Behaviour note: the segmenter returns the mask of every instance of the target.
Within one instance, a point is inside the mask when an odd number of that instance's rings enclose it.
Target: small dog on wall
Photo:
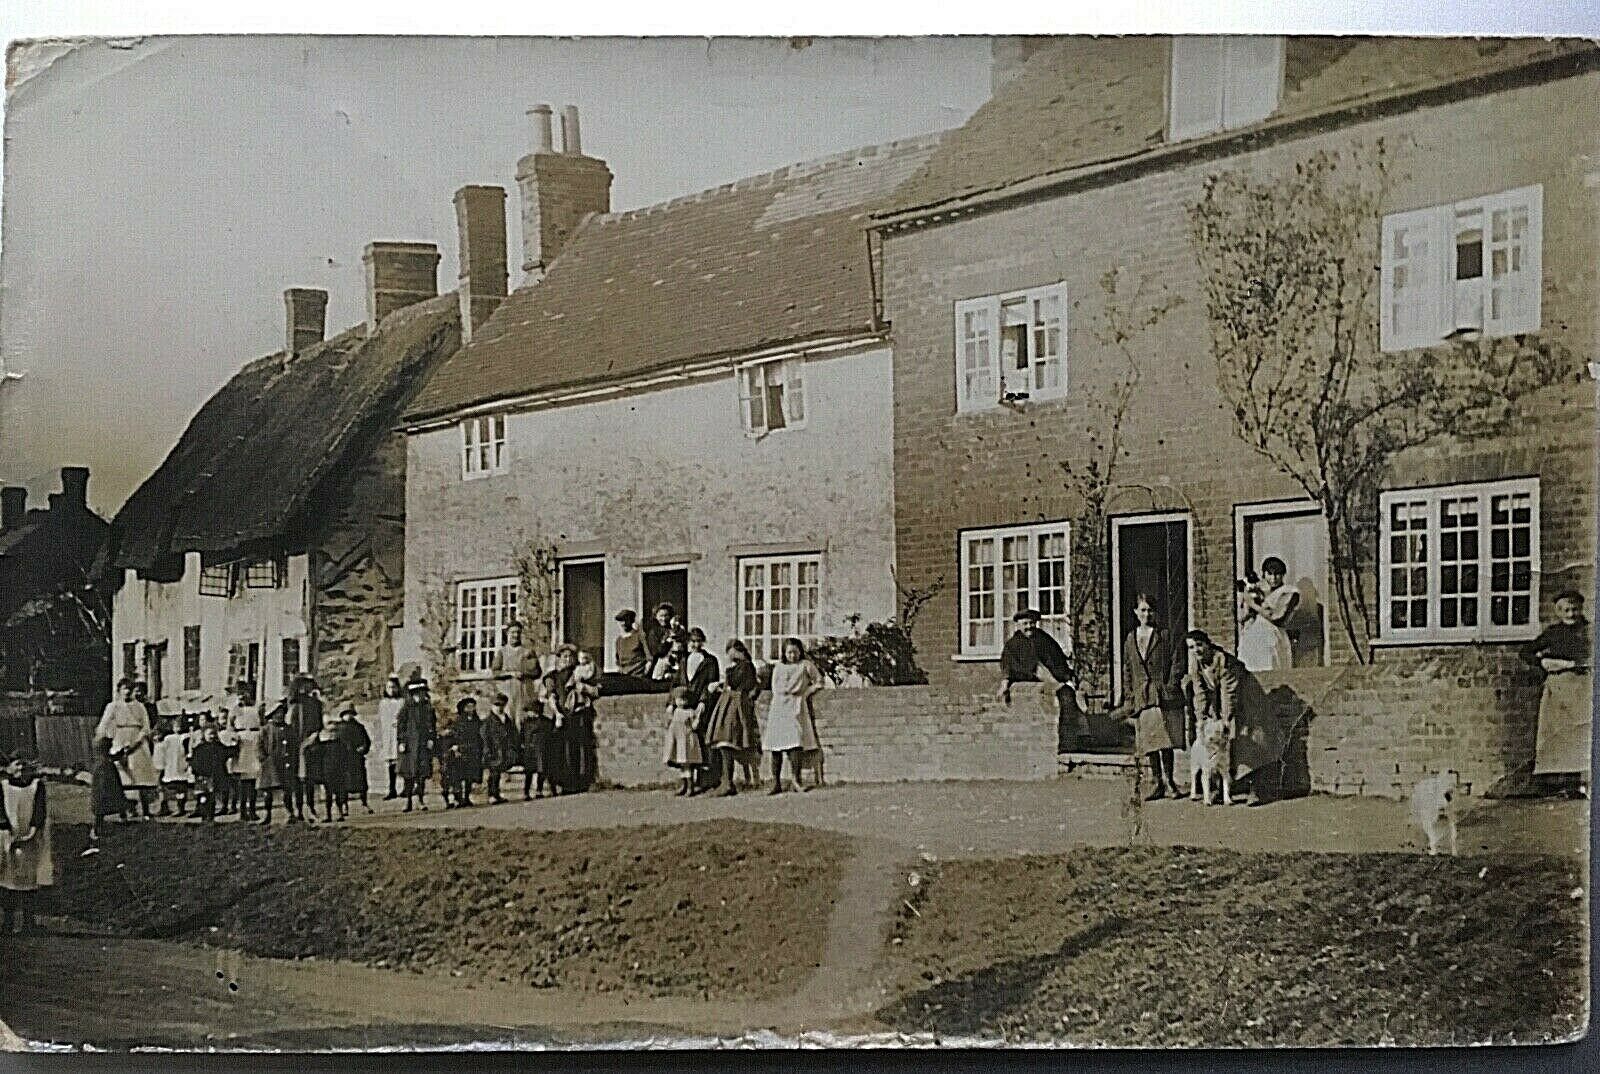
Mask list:
[[[1456,776],[1452,773],[1444,772],[1428,777],[1415,785],[1412,796],[1412,819],[1427,838],[1429,856],[1435,856],[1442,852],[1452,856],[1457,855]]]
[[[1189,754],[1192,785],[1190,800],[1214,804],[1212,788],[1214,776],[1220,785],[1221,802],[1226,805],[1232,805],[1230,760],[1233,731],[1231,721],[1215,718],[1200,720]]]

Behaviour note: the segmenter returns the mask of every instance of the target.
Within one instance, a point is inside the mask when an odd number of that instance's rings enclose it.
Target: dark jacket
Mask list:
[[[1131,716],[1151,707],[1174,708],[1182,704],[1182,682],[1187,666],[1187,649],[1175,651],[1168,631],[1156,627],[1148,652],[1144,654],[1139,653],[1136,631],[1131,631],[1124,642],[1122,657],[1122,684],[1123,696],[1120,708],[1124,715]]]
[[[437,731],[437,717],[430,698],[414,696],[408,696],[398,718],[397,743],[400,749],[397,761],[397,773],[404,778],[426,778],[432,773],[432,759]]]
[[[1555,623],[1545,628],[1537,638],[1523,646],[1520,654],[1528,664],[1538,668],[1542,659],[1546,657],[1576,661],[1581,668],[1588,668],[1592,660],[1590,625],[1587,620],[1581,620],[1576,624]]]
[[[335,732],[347,752],[345,786],[346,790],[366,790],[366,759],[372,745],[370,735],[359,720],[341,720],[334,725]]]
[[[320,732],[304,744],[306,779],[308,783],[320,784],[336,794],[349,790],[350,751],[335,729],[325,736]]]
[[[1005,682],[1039,682],[1038,669],[1043,666],[1058,683],[1072,685],[1077,684],[1077,675],[1057,640],[1042,629],[1036,629],[1030,635],[1018,629],[1006,642],[1001,653],[1002,674]]]
[[[287,710],[287,724],[291,741],[295,743],[304,743],[309,737],[323,728],[323,709],[321,701],[314,696],[308,694],[295,698],[289,702]]]
[[[481,723],[481,753],[483,765],[492,771],[503,772],[516,763],[519,751],[518,731],[508,718],[493,713]]]
[[[692,708],[697,707],[705,701],[708,688],[720,679],[720,666],[716,657],[705,651],[701,652],[702,659],[693,676],[687,674],[688,658],[678,665],[675,671],[672,682],[673,687],[685,687],[688,691],[688,705]]]
[[[480,778],[484,767],[483,723],[479,715],[459,716],[453,728],[453,744],[459,748],[461,769],[464,776],[473,780]]]
[[[295,754],[285,726],[274,719],[264,723],[257,746],[260,760],[260,771],[257,785],[259,790],[270,791],[288,786],[295,778],[297,770]]]
[[[647,674],[650,661],[650,654],[645,635],[636,628],[633,632],[618,637],[615,644],[615,653],[618,670],[623,674],[634,676],[643,676]]]
[[[228,763],[231,753],[230,748],[219,741],[202,741],[192,749],[190,757],[190,767],[197,777],[214,781],[225,780],[228,774]]]

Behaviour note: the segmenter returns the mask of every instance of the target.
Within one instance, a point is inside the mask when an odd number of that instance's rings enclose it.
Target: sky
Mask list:
[[[39,507],[65,464],[91,467],[90,503],[108,518],[164,457],[200,405],[244,363],[283,346],[285,287],[326,288],[329,336],[365,317],[361,251],[372,240],[431,241],[441,247],[440,289],[453,289],[457,275],[453,191],[468,183],[506,186],[513,285],[521,259],[513,169],[533,137],[526,110],[538,102],[579,107],[584,152],[607,160],[614,174],[613,209],[651,204],[801,160],[959,125],[989,96],[989,42],[982,38],[818,39],[806,45],[747,39],[169,37],[99,41],[41,56],[7,97],[0,253],[0,360],[17,378],[0,388],[0,482],[26,485]]]

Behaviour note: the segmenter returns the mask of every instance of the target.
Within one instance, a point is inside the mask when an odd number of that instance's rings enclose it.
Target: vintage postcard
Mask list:
[[[1092,1047],[1558,1044],[1587,1033],[1600,145],[1600,45],[1580,39],[1153,36],[679,39],[176,37],[17,43],[8,52],[0,350],[0,1034],[15,1049],[321,1049],[1042,1045]]]

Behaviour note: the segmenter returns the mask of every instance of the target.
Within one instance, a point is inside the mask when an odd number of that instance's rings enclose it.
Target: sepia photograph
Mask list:
[[[1600,281],[1600,42],[1577,37],[1141,33],[907,37],[161,36],[13,40],[7,50],[0,323],[0,1052],[714,1048],[1283,1048],[1562,1045],[1590,1030],[1590,857]]]

